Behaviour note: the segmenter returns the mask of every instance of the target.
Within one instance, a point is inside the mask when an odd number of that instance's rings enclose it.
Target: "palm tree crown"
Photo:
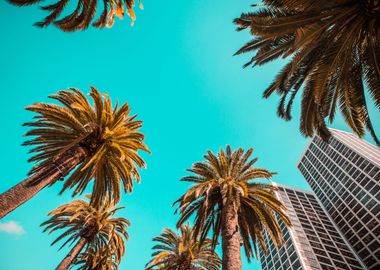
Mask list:
[[[77,270],[117,270],[119,266],[120,260],[119,262],[118,257],[115,253],[115,248],[109,247],[111,246],[106,246],[102,243],[98,244],[100,245],[94,246],[88,246],[86,250],[80,253],[77,258],[73,262],[73,266],[77,266]]]
[[[193,232],[189,225],[184,225],[180,227],[180,236],[170,229],[165,229],[161,235],[152,239],[158,243],[152,249],[156,251],[152,254],[153,258],[146,266],[146,270],[151,270],[155,269],[168,270],[219,270],[221,263],[220,258],[214,250],[210,239],[206,239],[201,242],[195,237]]]
[[[70,1],[71,0],[60,0],[55,3],[41,7],[42,9],[51,13],[42,21],[34,24],[39,27],[45,27],[53,23],[57,27],[64,31],[86,30],[95,17],[98,6],[98,2],[102,2],[103,10],[99,18],[92,23],[93,26],[101,28],[105,27],[111,27],[113,24],[115,15],[120,18],[124,17],[126,6],[126,13],[132,18],[132,25],[136,18],[133,8],[135,4],[135,0],[104,0],[100,1],[96,0],[78,0],[77,5],[73,12],[60,19],[59,18],[63,11]],[[7,0],[12,3],[19,6],[32,5],[40,2],[43,0]],[[143,8],[142,3],[138,0],[140,4],[140,8]]]
[[[223,213],[229,207],[238,213],[238,231],[248,259],[257,253],[256,245],[258,242],[265,251],[266,249],[263,237],[264,231],[268,232],[276,247],[283,242],[281,230],[275,215],[279,217],[286,225],[290,226],[290,221],[285,212],[285,207],[276,197],[274,192],[277,188],[271,185],[251,182],[251,180],[258,178],[270,179],[273,174],[265,169],[253,167],[258,158],[250,159],[253,149],[246,151],[240,148],[233,152],[228,145],[226,151],[222,150],[215,156],[210,150],[204,157],[206,161],[195,163],[189,171],[194,174],[181,179],[195,184],[175,203],[178,203],[181,216],[178,222],[178,227],[195,214],[194,234],[199,235],[202,242],[211,229],[213,233],[213,246],[223,231]]]
[[[365,91],[365,85],[376,107],[380,109],[380,1],[374,0],[263,0],[264,6],[253,12],[241,15],[235,22],[240,30],[249,28],[255,38],[242,47],[236,54],[256,51],[256,55],[245,65],[261,65],[278,58],[292,56],[291,61],[285,65],[273,82],[264,93],[264,97],[268,97],[276,91],[281,97],[277,114],[287,120],[291,119],[291,108],[296,95],[303,86],[302,104],[300,129],[304,135],[311,136],[316,132],[326,140],[330,137],[330,131],[326,128],[325,119],[333,122],[338,107],[352,130],[361,137],[365,134],[365,127],[369,130],[376,143],[380,143],[374,131],[368,112]]]
[[[34,155],[29,161],[39,163],[31,170],[31,174],[37,172],[43,167],[54,163],[60,156],[77,147],[85,148],[89,153],[65,182],[62,192],[68,188],[75,188],[73,195],[83,192],[90,181],[94,179],[92,199],[94,204],[99,204],[105,197],[112,197],[117,203],[120,198],[120,186],[122,181],[124,188],[124,192],[132,191],[133,185],[133,178],[139,182],[140,178],[136,167],[145,167],[144,161],[136,154],[140,150],[149,151],[143,142],[144,135],[138,131],[142,125],[141,121],[135,120],[135,116],[130,116],[130,107],[126,103],[119,107],[117,103],[113,109],[111,100],[108,95],[102,95],[93,87],[89,95],[93,98],[93,107],[83,93],[76,89],[61,91],[49,97],[59,101],[62,105],[39,103],[29,106],[25,109],[37,113],[36,121],[24,124],[33,128],[26,135],[35,137],[23,144],[35,147],[31,151]]]
[[[65,241],[60,248],[68,244],[72,244],[81,239],[85,240],[84,248],[85,252],[72,262],[77,263],[83,263],[86,258],[87,265],[97,266],[102,258],[104,261],[104,254],[108,255],[107,259],[119,264],[125,252],[125,247],[124,240],[128,240],[127,228],[130,226],[130,223],[126,218],[114,217],[114,214],[123,207],[115,208],[111,200],[105,200],[102,206],[94,207],[85,200],[79,199],[63,205],[49,213],[50,219],[40,225],[44,227],[44,232],[49,232],[49,234],[61,229],[66,230],[51,243],[53,245],[66,237]],[[98,261],[88,261],[94,253],[99,254]]]

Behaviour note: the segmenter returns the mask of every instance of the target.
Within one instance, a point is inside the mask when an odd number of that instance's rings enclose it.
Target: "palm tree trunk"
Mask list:
[[[179,266],[178,270],[191,270],[191,262],[186,262],[188,261],[184,262]]]
[[[238,226],[238,215],[237,210],[235,210],[232,204],[223,205],[222,214],[222,250],[223,254],[222,259],[222,270],[241,270],[242,266],[240,250],[240,236]]]
[[[56,270],[68,270],[73,261],[78,255],[81,251],[85,245],[87,241],[84,237],[81,237],[79,241],[71,250],[67,255],[61,262],[57,267]]]
[[[79,147],[74,150],[68,152],[58,159],[54,164],[50,164],[31,176],[0,195],[0,219],[36,195],[37,193],[48,185],[54,184],[56,181],[65,176],[72,170],[88,155],[88,151],[82,147]]]

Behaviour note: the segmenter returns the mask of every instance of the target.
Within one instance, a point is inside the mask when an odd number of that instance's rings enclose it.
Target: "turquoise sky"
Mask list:
[[[5,191],[23,179],[31,166],[27,161],[27,149],[21,146],[26,129],[20,125],[31,119],[32,114],[23,109],[26,105],[47,100],[46,96],[66,87],[76,87],[88,92],[90,84],[102,91],[108,91],[113,99],[128,103],[144,122],[143,132],[147,135],[146,141],[153,155],[144,155],[149,168],[142,171],[142,183],[136,186],[133,195],[124,195],[121,204],[127,207],[120,213],[132,222],[126,254],[119,269],[141,270],[151,255],[152,238],[160,233],[164,227],[174,228],[177,218],[171,205],[190,185],[178,181],[193,162],[201,160],[207,148],[216,151],[227,144],[237,147],[254,147],[254,155],[260,158],[258,165],[279,173],[273,180],[283,184],[309,189],[295,166],[307,142],[298,132],[299,102],[294,105],[294,120],[286,122],[276,117],[277,96],[264,101],[261,96],[264,89],[273,78],[281,65],[278,61],[255,70],[241,68],[249,56],[232,57],[233,53],[250,38],[248,33],[236,33],[232,20],[248,9],[252,1],[241,0],[169,1],[145,0],[145,11],[137,11],[137,20],[134,27],[130,27],[129,19],[117,20],[113,28],[101,30],[91,28],[86,32],[64,33],[52,27],[37,29],[32,24],[47,15],[35,6],[22,8],[12,6],[4,1],[0,1],[0,82],[2,126],[0,136],[2,144],[0,192]],[[46,218],[47,213],[63,203],[71,202],[70,192],[57,196],[62,184],[58,183],[54,187],[45,189],[34,198],[2,220],[0,225],[18,223],[25,232],[19,234],[0,231],[0,270],[52,270],[68,252],[68,248],[58,251],[58,246],[49,247],[54,237],[44,234],[39,226]],[[258,263],[245,263],[243,269],[259,269]],[[339,119],[332,125],[337,128],[347,130],[343,122]],[[379,113],[372,121],[379,123]]]

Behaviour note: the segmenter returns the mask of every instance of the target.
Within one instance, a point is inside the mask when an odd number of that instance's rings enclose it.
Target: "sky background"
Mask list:
[[[47,96],[61,89],[76,87],[88,93],[90,84],[103,92],[108,92],[113,99],[129,103],[132,109],[144,123],[142,131],[146,134],[146,142],[152,151],[151,155],[143,154],[148,165],[146,170],[141,171],[142,182],[134,188],[133,194],[123,196],[121,204],[127,207],[118,214],[128,218],[132,224],[129,230],[130,239],[127,243],[127,252],[119,269],[140,270],[150,258],[153,237],[161,233],[164,227],[174,228],[177,218],[171,205],[190,185],[179,181],[193,162],[200,161],[207,150],[217,151],[228,144],[234,147],[255,148],[254,156],[260,157],[257,165],[279,173],[273,180],[283,184],[305,189],[310,189],[296,168],[296,164],[308,141],[299,134],[299,99],[294,103],[293,121],[285,122],[276,116],[278,98],[274,96],[267,100],[261,98],[263,91],[275,76],[282,63],[277,61],[255,70],[241,68],[250,56],[232,57],[233,53],[251,38],[247,32],[236,32],[232,20],[245,11],[249,11],[253,1],[237,0],[176,1],[172,0],[162,1],[144,0],[144,11],[137,10],[137,20],[134,27],[130,27],[130,19],[116,20],[114,28],[101,30],[92,28],[84,32],[64,33],[51,26],[45,29],[33,27],[33,23],[47,15],[36,6],[19,8],[0,1],[0,85],[1,101],[0,112],[2,125],[0,139],[2,143],[0,193],[5,191],[25,178],[29,169],[27,148],[21,146],[26,128],[20,126],[31,119],[32,114],[24,110],[25,106],[35,102],[48,101]],[[0,270],[53,270],[67,253],[68,247],[58,251],[59,245],[49,247],[55,236],[44,234],[39,226],[45,220],[47,213],[62,204],[72,200],[70,191],[58,196],[62,183],[57,184],[44,190],[31,200],[0,221]],[[245,260],[243,269],[261,269],[256,261],[249,264]],[[339,117],[332,126],[339,129],[348,130]],[[373,123],[379,123],[380,119],[377,112]]]

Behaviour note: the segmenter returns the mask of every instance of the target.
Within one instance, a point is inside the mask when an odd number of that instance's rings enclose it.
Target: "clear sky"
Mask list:
[[[153,237],[157,235],[166,227],[174,228],[177,217],[171,205],[190,185],[178,181],[193,162],[200,160],[207,149],[217,151],[228,143],[233,147],[255,148],[254,155],[259,157],[258,165],[279,173],[273,180],[283,184],[309,189],[295,166],[308,141],[299,134],[299,101],[294,104],[294,119],[288,123],[276,117],[277,96],[264,101],[261,97],[264,89],[274,77],[282,63],[275,62],[255,70],[241,68],[249,56],[232,57],[233,53],[250,38],[248,33],[236,32],[232,20],[248,9],[252,1],[240,0],[173,1],[159,1],[145,0],[145,11],[137,11],[137,20],[134,27],[130,27],[129,19],[117,20],[113,28],[100,30],[91,28],[85,32],[65,33],[54,28],[40,29],[31,26],[46,14],[35,6],[22,8],[12,6],[4,1],[0,1],[0,82],[2,127],[0,137],[2,143],[0,192],[5,191],[25,178],[29,169],[27,149],[21,146],[26,129],[20,125],[31,119],[32,114],[23,109],[26,105],[46,100],[48,95],[69,87],[77,87],[87,92],[91,84],[103,92],[107,91],[113,99],[128,103],[144,122],[143,131],[146,135],[146,141],[153,155],[143,155],[148,165],[147,169],[142,171],[142,183],[135,186],[133,194],[124,196],[121,203],[127,208],[120,213],[131,221],[132,225],[129,230],[130,238],[120,269],[141,270],[150,257]],[[0,270],[49,270],[54,268],[68,252],[68,248],[58,251],[58,246],[49,247],[55,236],[43,234],[39,226],[46,218],[46,214],[60,205],[71,201],[70,192],[58,197],[61,183],[46,189],[0,222]],[[338,118],[332,127],[347,130],[343,122]],[[258,263],[244,263],[244,269],[259,269]],[[379,114],[377,113],[373,123],[379,123]]]

